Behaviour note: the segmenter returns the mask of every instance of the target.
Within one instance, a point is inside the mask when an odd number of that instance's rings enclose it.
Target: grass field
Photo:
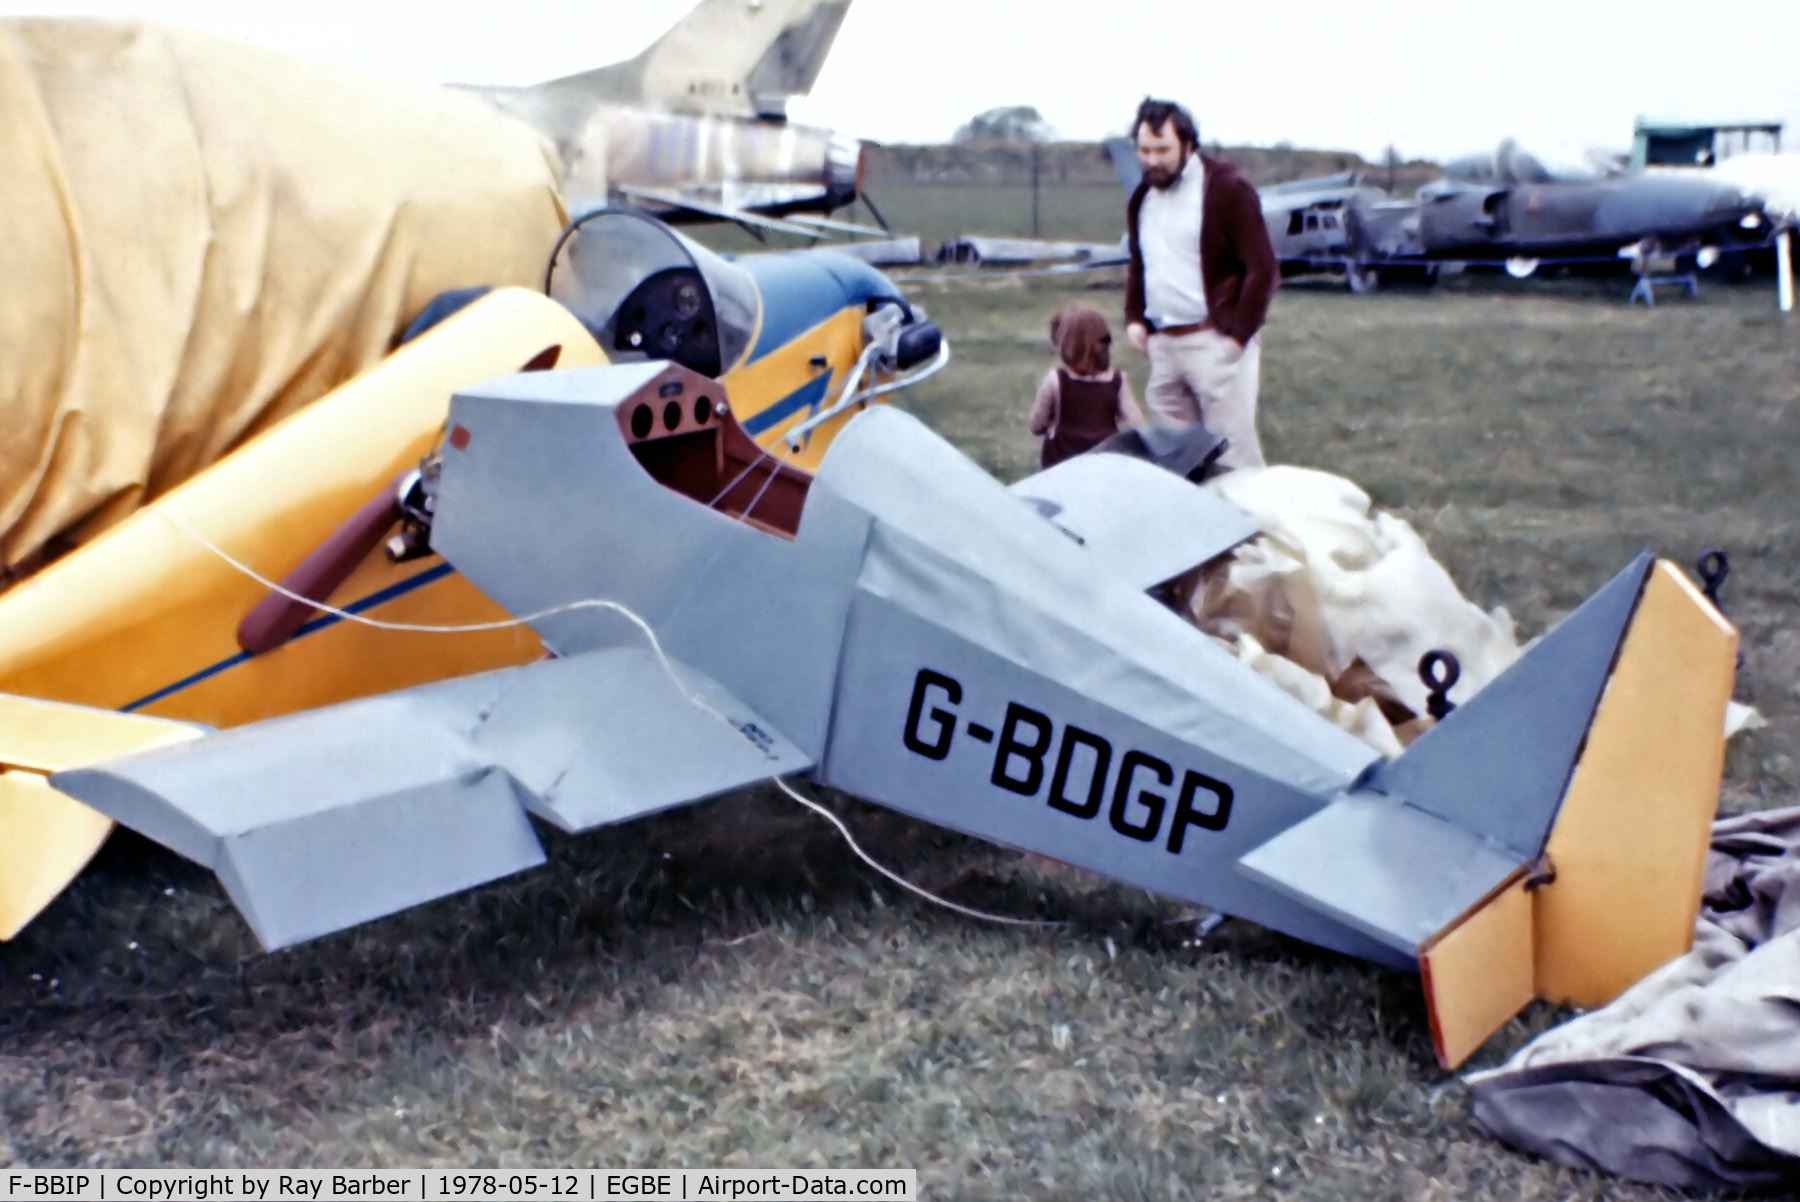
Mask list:
[[[1527,1160],[1472,1126],[1462,1085],[1435,1068],[1416,981],[1232,922],[1193,948],[1177,906],[916,824],[845,797],[828,798],[866,845],[919,882],[971,905],[1064,923],[1044,930],[992,927],[915,902],[855,863],[825,824],[766,788],[585,839],[548,838],[552,863],[533,874],[276,955],[262,954],[209,875],[133,837],[116,836],[92,870],[0,956],[0,1165],[918,1167],[927,1198],[1652,1199],[1672,1194]],[[1284,288],[1265,340],[1262,428],[1271,459],[1340,471],[1415,524],[1473,601],[1510,608],[1524,635],[1536,634],[1646,545],[1684,562],[1711,544],[1733,555],[1725,600],[1745,639],[1739,690],[1769,721],[1731,746],[1722,800],[1732,810],[1800,802],[1800,631],[1800,509],[1791,460],[1800,444],[1800,326],[1778,319],[1769,290],[1706,287],[1700,300],[1629,310],[1615,284],[1511,285],[1458,281],[1437,291],[1354,298],[1332,289]],[[1046,317],[1071,296],[1116,309],[1116,281],[1055,278],[910,286],[955,344],[956,363],[907,402],[923,418],[1002,478],[1024,475],[1035,459],[1023,416],[1047,360]],[[1490,1066],[1560,1016],[1539,1004],[1508,1026],[1474,1062]]]

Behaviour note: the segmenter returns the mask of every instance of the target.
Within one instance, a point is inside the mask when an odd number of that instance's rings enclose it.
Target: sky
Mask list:
[[[792,102],[790,116],[882,142],[941,141],[974,114],[1001,105],[1034,105],[1064,138],[1095,139],[1123,131],[1139,99],[1153,93],[1187,103],[1208,142],[1349,149],[1376,160],[1392,145],[1405,157],[1443,158],[1491,148],[1508,135],[1552,161],[1575,162],[1588,150],[1628,150],[1635,118],[1786,120],[1788,150],[1800,148],[1800,0],[1507,0],[1485,3],[1360,0],[1114,0],[1076,5],[1059,0],[855,0],[812,95]],[[149,18],[211,31],[332,63],[419,82],[526,84],[633,56],[691,7],[693,0],[528,0],[438,6],[390,0],[70,0],[66,3],[0,0],[0,14]]]

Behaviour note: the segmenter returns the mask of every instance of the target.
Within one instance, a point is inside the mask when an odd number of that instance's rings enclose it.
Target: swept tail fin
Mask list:
[[[1141,179],[1142,169],[1136,155],[1135,147],[1130,139],[1123,137],[1114,137],[1106,140],[1103,144],[1122,189],[1128,197],[1134,193]]]
[[[1737,632],[1675,566],[1659,561],[1650,576],[1546,844],[1545,857],[1555,877],[1535,893],[1536,979],[1540,995],[1588,1007],[1605,1004],[1647,973],[1690,947],[1724,758],[1724,716],[1734,681]]]
[[[1542,850],[1654,561],[1644,553],[1552,629],[1529,652],[1375,775],[1371,784],[1508,851],[1522,860],[1534,859]]]
[[[579,94],[590,99],[682,112],[784,118],[787,99],[810,92],[849,8],[850,0],[701,0],[696,7],[635,58],[538,85],[545,92]]]

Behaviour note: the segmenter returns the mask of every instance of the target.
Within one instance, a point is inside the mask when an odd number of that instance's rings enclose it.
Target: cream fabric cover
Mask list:
[[[1416,670],[1421,657],[1434,648],[1454,652],[1462,674],[1449,699],[1460,704],[1509,666],[1520,654],[1510,617],[1503,608],[1485,612],[1466,600],[1408,522],[1374,508],[1367,494],[1343,477],[1307,468],[1276,466],[1233,470],[1210,479],[1204,486],[1251,517],[1262,531],[1205,576],[1191,598],[1191,614],[1199,626],[1227,642],[1242,661],[1391,759],[1419,729],[1413,722],[1394,730],[1370,695],[1385,696],[1418,716],[1425,713],[1427,694]]]
[[[1314,469],[1276,466],[1233,470],[1208,480],[1204,486],[1252,518],[1262,532],[1201,576],[1190,597],[1189,616],[1203,629],[1224,641],[1244,663],[1390,759],[1427,727],[1427,693],[1416,668],[1429,650],[1450,650],[1457,658],[1462,672],[1449,700],[1462,705],[1521,655],[1511,617],[1503,606],[1484,611],[1466,599],[1409,522],[1373,507],[1369,495],[1345,478]],[[1726,736],[1765,724],[1754,708],[1735,701],[1727,705]],[[1398,722],[1384,714],[1376,699],[1398,703]]]
[[[409,319],[442,290],[473,285],[535,284],[564,217],[552,149],[532,130],[465,93],[376,79],[157,24],[19,18],[0,23],[0,396],[6,405],[7,437],[0,445],[0,564],[11,570],[88,537],[382,357]]]

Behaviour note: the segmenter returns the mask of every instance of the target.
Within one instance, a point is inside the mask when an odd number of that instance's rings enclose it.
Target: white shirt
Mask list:
[[[1148,188],[1140,207],[1138,235],[1144,271],[1146,318],[1158,328],[1201,322],[1209,315],[1201,271],[1199,243],[1202,223],[1204,172],[1198,152],[1191,156],[1177,180],[1169,189]]]

